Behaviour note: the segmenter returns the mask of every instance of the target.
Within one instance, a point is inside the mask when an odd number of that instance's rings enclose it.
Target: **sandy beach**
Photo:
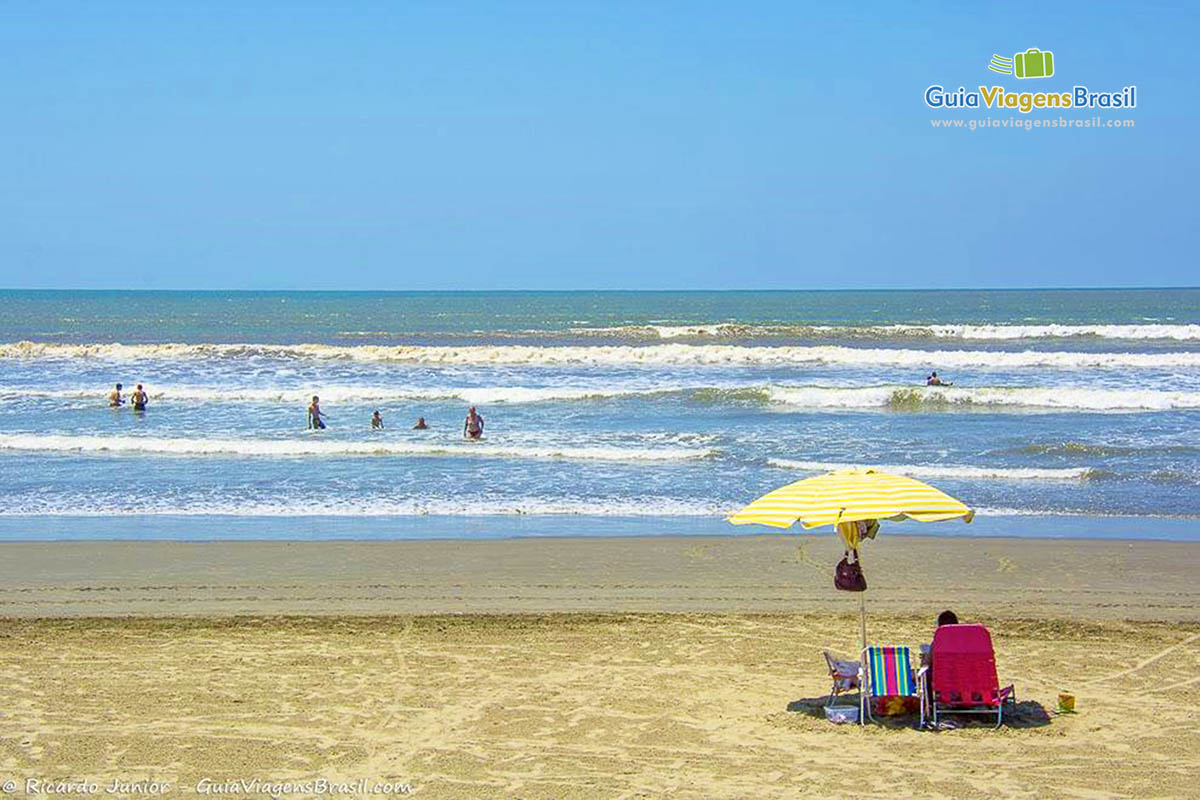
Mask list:
[[[866,552],[871,640],[913,645],[929,640],[933,618],[944,606],[992,628],[1002,680],[1014,682],[1020,703],[1012,726],[919,733],[905,719],[864,729],[833,726],[817,716],[826,690],[821,650],[854,652],[857,601],[830,586],[837,545],[829,536],[378,542],[58,542],[1,544],[0,780],[63,780],[94,780],[101,794],[116,782],[161,781],[168,796],[210,794],[230,781],[293,782],[285,796],[317,796],[323,779],[355,796],[404,787],[423,797],[1195,797],[1200,747],[1195,709],[1200,696],[1200,545],[1184,543],[882,537]],[[1078,714],[1053,714],[1059,691],[1076,694]]]

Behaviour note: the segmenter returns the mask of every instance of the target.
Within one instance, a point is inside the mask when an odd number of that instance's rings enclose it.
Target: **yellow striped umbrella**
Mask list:
[[[911,478],[884,473],[869,469],[844,469],[794,482],[767,494],[727,518],[732,524],[760,524],[786,529],[798,521],[806,528],[859,520],[875,519],[902,520],[908,518],[929,522],[960,518],[969,523],[975,512],[964,504],[929,485]]]
[[[785,529],[799,521],[807,528],[861,520],[901,520],[909,518],[929,522],[960,518],[969,523],[974,518],[974,511],[964,504],[929,485],[911,478],[865,469],[844,469],[794,482],[764,495],[727,519],[734,524],[761,524]],[[858,594],[862,648],[867,646],[865,591]]]

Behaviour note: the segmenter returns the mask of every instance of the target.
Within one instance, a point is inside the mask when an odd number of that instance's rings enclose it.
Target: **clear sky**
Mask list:
[[[788,288],[1196,285],[1200,228],[1196,206],[1200,12],[1186,3],[1002,3],[980,10],[969,4],[501,2],[187,3],[7,3],[0,6],[0,286],[82,288]],[[1138,108],[1101,115],[1136,121],[1133,130],[932,129],[931,118],[1019,118],[1013,111],[933,112],[922,99],[932,84],[1034,91],[1138,87]],[[1055,77],[1019,81],[986,70],[991,54],[1010,55],[1031,47],[1054,51]]]

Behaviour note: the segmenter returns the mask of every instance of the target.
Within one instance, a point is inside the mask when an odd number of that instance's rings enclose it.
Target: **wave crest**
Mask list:
[[[674,447],[638,448],[610,446],[561,447],[550,445],[516,445],[492,444],[485,441],[455,443],[441,442],[349,441],[316,438],[312,435],[290,439],[208,439],[137,436],[87,436],[19,434],[0,434],[0,449],[38,452],[142,454],[285,457],[313,456],[328,457],[382,456],[399,457],[442,457],[446,456],[524,459],[556,459],[631,462],[657,462],[702,459],[716,456],[715,450]]]
[[[577,335],[645,340],[759,338],[833,339],[841,338],[860,339],[924,338],[987,341],[1013,341],[1025,339],[1060,339],[1092,338],[1122,340],[1164,340],[1183,341],[1200,340],[1200,324],[1177,324],[1155,323],[1132,324],[940,324],[906,323],[879,325],[760,324],[734,323],[655,325],[634,325],[572,328],[569,332]],[[546,335],[562,335],[556,331],[526,331]]]
[[[85,495],[63,496],[28,495],[9,499],[1,515],[6,516],[97,516],[122,515],[252,517],[399,517],[422,516],[577,516],[600,517],[709,517],[721,519],[733,510],[716,504],[656,497],[596,499],[561,497],[517,497],[510,499],[466,499],[461,495],[451,497],[385,498],[322,497],[318,500],[294,497],[258,499],[146,497],[115,499]]]
[[[1030,480],[1093,480],[1107,476],[1105,471],[1092,468],[1078,467],[1058,469],[1030,468],[982,467],[953,465],[869,465],[883,472],[919,478]],[[845,463],[800,461],[783,459],[771,459],[767,462],[772,466],[809,472],[826,472],[864,465]]]
[[[464,347],[300,344],[296,345],[242,344],[65,344],[24,342],[0,344],[0,358],[27,359],[102,359],[131,362],[144,359],[245,358],[331,360],[376,363],[405,363],[460,366],[509,365],[546,366],[735,366],[813,364],[910,367],[915,369],[1012,368],[1038,367],[1059,369],[1107,368],[1200,368],[1200,352],[1135,353],[1121,352],[923,350],[888,348],[857,348],[833,345],[807,346],[691,345],[687,344],[584,346],[473,345]]]
[[[857,410],[928,411],[1034,409],[1102,411],[1162,411],[1200,408],[1200,392],[1072,387],[936,387],[888,385],[855,387],[769,385],[729,386],[706,386],[566,387],[508,386],[401,388],[339,384],[316,387],[219,387],[184,385],[148,386],[151,402],[178,401],[304,405],[315,391],[328,403],[405,403],[453,401],[479,405],[560,402],[599,402],[633,398],[680,399],[707,405],[771,405],[826,410]],[[100,401],[104,393],[95,385],[51,390],[2,390],[0,400],[36,397]]]
[[[933,410],[1021,408],[1102,411],[1159,411],[1200,407],[1200,392],[1076,388],[1072,387],[920,387],[881,386],[857,388],[777,387],[768,392],[770,402],[809,407],[884,408],[899,411],[929,411]]]

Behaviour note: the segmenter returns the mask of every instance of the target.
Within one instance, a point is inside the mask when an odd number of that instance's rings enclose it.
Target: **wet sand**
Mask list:
[[[864,729],[831,725],[818,715],[827,689],[821,650],[853,653],[857,640],[857,601],[832,589],[832,567],[840,553],[830,537],[291,543],[53,543],[1,544],[0,779],[87,778],[104,790],[111,780],[163,780],[174,797],[235,779],[302,783],[289,797],[317,796],[304,781],[410,784],[414,796],[437,798],[714,797],[1194,797],[1200,766],[1200,588],[1200,544],[891,538],[869,543],[865,554],[872,640],[913,645],[929,640],[932,617],[945,606],[992,626],[1002,680],[1014,683],[1020,703],[1012,726],[919,732],[905,719]],[[1063,689],[1076,694],[1079,714],[1054,716],[1054,700]]]
[[[76,616],[282,614],[401,614],[603,612],[764,612],[849,611],[857,608],[854,598],[832,589],[833,566],[842,554],[835,536],[771,536],[310,542],[54,542],[0,543],[0,616]],[[1200,543],[918,537],[886,534],[866,545],[863,556],[871,610],[928,615],[947,605],[984,610],[991,616],[1189,621],[1200,619]]]

